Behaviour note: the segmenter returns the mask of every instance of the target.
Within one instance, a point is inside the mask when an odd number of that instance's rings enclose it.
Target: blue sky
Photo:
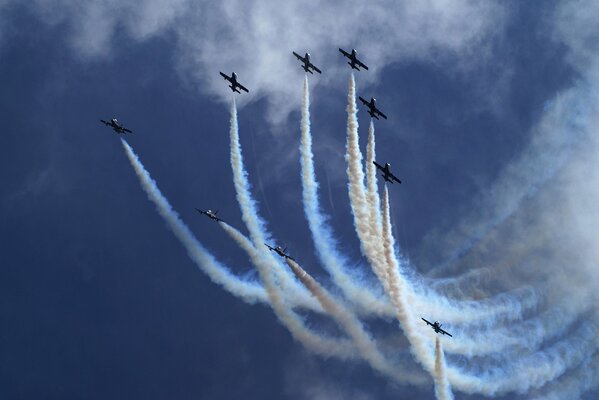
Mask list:
[[[238,97],[241,142],[254,195],[272,232],[319,281],[334,288],[317,259],[303,212],[298,147],[303,72],[290,53],[310,51],[323,76],[310,76],[312,125],[317,175],[321,185],[321,202],[345,254],[364,268],[348,201],[345,157],[347,85],[350,71],[336,48],[355,48],[372,70],[356,74],[359,95],[376,98],[389,120],[376,122],[377,158],[391,163],[405,184],[390,189],[394,231],[399,245],[417,274],[449,278],[483,266],[488,272],[453,291],[473,297],[529,286],[542,295],[541,305],[524,318],[532,318],[555,306],[574,310],[578,319],[552,341],[567,341],[586,317],[596,324],[596,248],[597,142],[597,49],[599,8],[591,2],[548,1],[529,6],[518,2],[394,2],[319,4],[224,1],[221,5],[185,1],[93,2],[83,5],[67,0],[23,4],[0,1],[0,113],[3,123],[0,138],[0,326],[0,396],[4,398],[52,398],[341,399],[434,398],[433,386],[395,385],[363,363],[326,359],[308,352],[292,339],[267,306],[245,304],[211,282],[197,269],[144,194],[115,134],[97,121],[115,116],[136,132],[126,138],[167,198],[203,244],[235,272],[258,279],[247,257],[216,224],[196,214],[193,207],[214,208],[230,223],[244,231],[233,185],[229,156],[229,91],[217,72],[235,72],[252,93]],[[587,358],[545,386],[518,398],[548,394],[592,364],[596,342]],[[406,345],[393,321],[366,321],[372,336]],[[363,110],[358,113],[363,152],[369,119]],[[311,324],[336,331],[333,322],[311,314]],[[583,398],[596,398],[597,374]],[[456,398],[482,398],[457,392]]]

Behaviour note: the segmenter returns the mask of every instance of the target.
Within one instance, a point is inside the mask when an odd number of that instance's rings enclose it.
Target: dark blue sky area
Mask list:
[[[318,398],[313,389],[350,398],[433,398],[432,389],[397,388],[362,363],[344,363],[313,356],[294,342],[267,307],[247,305],[212,283],[196,268],[145,196],[115,134],[97,121],[115,116],[136,132],[126,138],[172,204],[202,242],[235,271],[255,275],[248,259],[216,225],[196,214],[193,207],[220,209],[220,215],[233,225],[242,228],[228,157],[228,109],[177,72],[171,34],[137,43],[118,32],[109,58],[81,59],[66,44],[66,28],[61,24],[50,27],[16,6],[0,46],[0,180],[0,397],[7,399],[166,399],[289,399]],[[365,88],[365,96],[374,95],[390,120],[377,122],[378,159],[391,162],[405,184],[391,189],[397,238],[421,272],[430,269],[444,257],[421,243],[431,229],[449,229],[504,166],[527,144],[528,132],[551,97],[576,78],[563,61],[563,49],[545,38],[530,10],[515,10],[505,36],[493,43],[493,60],[467,72],[448,72],[455,60],[446,56],[436,64],[406,61],[386,67],[378,84]],[[317,262],[302,209],[299,173],[299,110],[291,115],[286,124],[273,130],[264,118],[266,102],[262,99],[239,110],[240,134],[249,175],[262,212],[279,241],[288,245],[306,268],[325,283],[329,280]],[[359,260],[360,253],[351,222],[346,186],[344,157],[347,85],[335,88],[321,87],[312,93],[312,121],[322,202],[347,253]],[[360,112],[361,135],[364,142],[368,122],[365,112]],[[302,81],[290,82],[301,96]]]

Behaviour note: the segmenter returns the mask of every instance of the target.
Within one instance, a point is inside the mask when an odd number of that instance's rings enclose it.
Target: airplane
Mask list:
[[[398,179],[394,174],[390,172],[390,164],[385,162],[385,166],[382,166],[375,161],[373,161],[374,164],[377,168],[378,169],[382,171],[382,176],[386,182],[394,183],[394,181],[400,184],[401,184],[401,180]]]
[[[109,126],[116,132],[120,134],[132,133],[132,131],[124,127],[123,125],[118,122],[116,118],[112,118],[110,121],[100,120],[103,123],[107,126]]]
[[[351,55],[342,49],[340,47],[339,50],[343,55],[349,59],[348,65],[353,69],[360,71],[360,67],[365,68],[363,69],[368,70],[368,67],[357,58],[357,53],[355,49],[352,49]]]
[[[268,250],[276,252],[279,255],[284,258],[288,258],[289,259],[294,260],[293,258],[286,254],[287,247],[283,248],[280,246],[271,247],[271,246],[265,243],[264,244],[270,249]]]
[[[387,119],[387,116],[380,111],[376,106],[376,99],[371,97],[371,101],[367,101],[359,95],[359,100],[369,108],[368,112],[372,118],[379,119],[378,116],[385,118],[383,119]]]
[[[210,218],[219,222],[224,222],[223,220],[217,217],[218,211],[219,210],[213,211],[209,209],[205,211],[197,208],[195,208],[199,213],[204,215]]]
[[[441,328],[442,326],[443,325],[436,321],[433,323],[432,323],[427,320],[423,318],[421,318],[426,324],[431,326],[433,330],[437,333],[441,333],[448,336],[452,337],[452,335]]]
[[[229,86],[233,92],[240,93],[242,93],[238,90],[238,88],[245,91],[249,93],[249,90],[239,83],[238,84],[236,72],[235,74],[233,71],[231,77],[230,77],[225,74],[221,72],[220,73],[220,74],[223,78],[231,83]]]
[[[306,52],[304,57],[301,56],[295,52],[293,52],[293,53],[297,59],[301,61],[303,63],[302,67],[305,71],[306,72],[313,74],[312,70],[313,71],[317,71],[320,75],[321,71],[321,70],[316,67],[315,65],[310,62],[310,54]]]

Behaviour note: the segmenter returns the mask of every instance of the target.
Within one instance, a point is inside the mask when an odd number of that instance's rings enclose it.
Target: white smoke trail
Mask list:
[[[573,307],[554,307],[543,312],[538,316],[518,323],[502,326],[494,324],[486,326],[482,329],[478,327],[471,329],[460,329],[456,327],[451,328],[456,335],[466,339],[445,342],[445,350],[450,353],[464,355],[469,357],[487,355],[495,353],[504,353],[507,357],[511,357],[511,352],[528,353],[538,350],[547,341],[560,337],[568,331],[578,319],[581,310]]]
[[[560,376],[578,365],[584,366],[590,355],[597,351],[598,342],[596,334],[596,327],[591,324],[584,324],[578,330],[564,339],[539,352],[512,360],[511,364],[500,367],[492,367],[481,373],[480,365],[472,371],[465,371],[449,365],[446,371],[448,380],[458,389],[468,393],[482,393],[490,396],[515,391],[524,393],[533,388],[538,388]],[[264,289],[252,282],[242,281],[231,274],[206,251],[181,220],[161,193],[128,144],[123,141],[123,146],[150,200],[155,203],[158,211],[187,250],[191,258],[217,283],[223,285],[226,289],[247,301],[267,301]],[[416,357],[429,372],[434,371],[435,358],[429,342],[416,328],[407,297],[403,295],[410,283],[402,276],[394,251],[395,246],[391,230],[388,193],[385,187],[385,195],[383,199],[383,242],[385,250],[385,273],[389,280],[386,284],[394,304],[398,311],[398,319]],[[303,299],[303,303],[310,303],[309,297]],[[320,303],[314,308],[321,310]],[[566,387],[567,394],[572,392]],[[560,330],[552,330],[553,334]]]
[[[379,240],[376,236],[372,236],[373,231],[369,223],[370,219],[369,209],[366,198],[366,189],[364,186],[364,173],[362,167],[362,155],[359,146],[355,78],[352,72],[350,79],[347,112],[348,117],[347,126],[347,134],[346,153],[345,157],[347,164],[347,173],[349,180],[349,185],[348,183],[350,203],[354,220],[354,226],[359,239],[362,252],[367,258],[373,271],[383,286],[386,292],[388,292],[386,274],[385,261],[379,250]]]
[[[369,131],[367,149],[366,166],[365,164],[366,174],[367,198],[369,209],[371,224],[372,235],[380,239],[382,233],[382,229],[380,211],[380,199],[378,194],[377,177],[377,169],[374,163],[376,159],[374,123],[371,118],[369,126]]]
[[[410,369],[397,370],[384,356],[378,349],[375,342],[365,330],[360,322],[341,302],[334,298],[295,261],[288,258],[287,263],[297,277],[319,301],[322,306],[327,312],[353,340],[355,346],[365,360],[376,370],[390,377],[399,382],[405,382],[422,384],[426,382],[426,378],[422,375]]]
[[[231,103],[230,112],[230,155],[235,187],[237,198],[242,214],[242,218],[249,231],[250,237],[255,247],[265,254],[265,257],[270,258],[277,278],[285,289],[285,293],[293,304],[297,304],[316,311],[320,310],[318,303],[309,295],[304,287],[298,284],[288,270],[266,250],[264,243],[273,243],[272,238],[265,227],[265,223],[259,215],[257,209],[255,202],[251,195],[250,184],[243,164],[243,160],[239,138],[236,104],[234,98]]]
[[[364,189],[364,176],[361,165],[362,155],[359,149],[358,130],[355,102],[355,82],[353,74],[350,81],[350,92],[348,96],[348,127],[347,154],[350,200],[354,216],[354,224],[360,240],[364,255],[368,258],[375,273],[379,279],[385,275],[385,262],[380,255],[384,253],[381,241],[381,227],[380,204],[377,188],[375,160],[375,144],[374,125],[371,119],[369,127],[369,136],[367,148],[366,169],[366,177],[367,187]],[[516,319],[521,317],[523,309],[532,307],[536,303],[528,290],[515,291],[510,294],[502,294],[492,298],[475,301],[462,301],[458,304],[453,303],[448,299],[440,296],[412,281],[406,288],[406,295],[409,299],[410,304],[421,313],[431,315],[442,313],[444,318],[448,321],[455,324],[459,323],[472,324],[478,321],[487,321],[491,318]],[[387,280],[383,279],[383,287]],[[469,352],[473,351],[471,346]]]
[[[224,266],[217,261],[212,254],[206,250],[172,208],[168,201],[162,194],[148,172],[145,169],[137,156],[125,140],[121,139],[125,152],[133,167],[148,197],[155,205],[158,212],[184,247],[192,260],[213,282],[224,287],[227,291],[249,303],[262,302],[268,302],[268,298],[263,287],[254,282],[242,280],[234,275]]]
[[[593,83],[583,79],[574,86],[562,92],[552,100],[542,118],[534,128],[530,143],[522,153],[500,173],[492,187],[484,193],[484,196],[476,200],[472,207],[472,212],[448,232],[443,233],[444,238],[450,238],[452,251],[441,264],[434,269],[435,275],[449,269],[495,228],[504,222],[518,210],[526,199],[533,196],[563,168],[574,155],[575,144],[595,132],[588,129],[591,120],[596,114],[596,94]]]
[[[438,400],[453,400],[453,394],[451,388],[447,379],[446,370],[445,359],[441,345],[439,337],[436,337],[435,342],[435,375],[434,373],[435,390],[436,396]]]
[[[480,393],[491,396],[502,394],[512,391],[525,392],[532,388],[537,388],[558,377],[567,370],[582,362],[587,352],[593,349],[596,345],[593,327],[589,325],[583,327],[566,340],[561,341],[542,351],[520,359],[512,360],[510,367],[498,368],[490,368],[484,374],[480,375],[461,370],[456,367],[450,367],[446,369],[448,379],[454,387],[468,393]],[[383,210],[383,240],[385,251],[385,256],[388,262],[389,295],[396,308],[398,321],[411,346],[412,351],[415,357],[430,374],[434,376],[435,360],[426,339],[416,328],[413,317],[404,294],[406,282],[400,274],[394,252],[394,241],[391,231],[389,209],[388,191],[385,186],[382,206]]]
[[[393,309],[390,303],[383,297],[378,297],[361,285],[354,283],[355,278],[347,273],[348,267],[347,259],[338,251],[334,236],[327,224],[327,217],[321,210],[318,195],[319,186],[316,180],[312,148],[312,141],[309,109],[310,103],[308,77],[304,78],[301,126],[300,163],[301,161],[304,212],[312,235],[314,246],[323,265],[330,274],[334,282],[343,292],[346,297],[362,312],[366,311],[380,315],[393,316]]]
[[[510,295],[502,294],[495,297],[478,301],[460,301],[459,306],[451,303],[448,299],[441,297],[436,293],[413,282],[408,286],[410,302],[419,312],[429,315],[442,312],[445,319],[453,323],[464,323],[471,324],[482,319],[486,320],[493,315],[507,319],[515,319],[521,317],[521,311],[525,305],[529,308],[536,304],[530,295],[525,297],[523,290],[515,291]],[[370,217],[370,228],[371,238],[375,239],[381,253],[383,249],[380,243],[382,237],[380,198],[378,194],[377,179],[377,170],[374,164],[376,157],[375,132],[373,119],[370,120],[365,168],[366,172],[366,183],[367,191],[366,196]],[[528,302],[514,301],[514,296],[518,295]],[[525,294],[531,293],[527,290]]]
[[[251,241],[237,230],[222,221],[220,225],[237,243],[248,255],[258,271],[259,275],[262,280],[270,301],[270,303],[276,315],[281,322],[290,332],[294,338],[304,345],[308,349],[325,356],[335,356],[344,359],[351,358],[355,356],[354,348],[351,342],[347,340],[337,340],[321,335],[309,330],[301,319],[285,302],[284,294],[275,282],[275,277],[273,273],[273,267],[276,268],[270,259],[262,252],[258,251]]]
[[[348,112],[346,155],[350,203],[354,220],[354,226],[360,241],[362,253],[366,256],[372,269],[387,293],[386,261],[383,252],[379,230],[380,212],[373,209],[377,202],[378,195],[376,189],[376,171],[369,170],[369,188],[368,195],[364,183],[364,173],[362,167],[362,154],[359,147],[355,81],[353,73],[350,78],[347,113]],[[506,295],[480,302],[468,301],[461,304],[456,304],[421,287],[414,282],[410,282],[405,289],[410,302],[420,312],[428,315],[442,312],[445,320],[452,323],[462,323],[471,324],[477,321],[486,320],[493,318],[513,319],[521,317],[523,304]],[[374,167],[372,163],[375,154],[374,143],[374,127],[371,123],[369,139],[369,150],[367,168]],[[413,287],[421,289],[422,294],[418,293]],[[372,214],[376,215],[373,220]]]
[[[571,374],[558,383],[550,385],[549,391],[542,395],[533,397],[533,400],[576,400],[580,399],[582,394],[598,386],[599,386],[599,355],[595,354],[593,358],[581,364],[577,371]]]

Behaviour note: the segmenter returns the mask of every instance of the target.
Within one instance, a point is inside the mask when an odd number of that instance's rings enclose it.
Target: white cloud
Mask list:
[[[570,63],[581,72],[587,74],[596,68],[599,55],[599,3],[592,0],[575,0],[571,1],[564,1],[559,4],[551,21],[553,26],[554,39],[566,46]]]
[[[303,72],[291,54],[292,50],[302,53],[310,51],[315,62],[325,73],[313,79],[313,83],[340,84],[345,88],[348,68],[338,51],[337,47],[356,48],[371,70],[360,74],[360,83],[373,82],[384,67],[394,63],[417,59],[435,60],[455,54],[457,67],[482,59],[466,55],[484,53],[481,49],[494,34],[502,31],[505,10],[498,3],[466,0],[386,1],[360,1],[331,2],[231,0],[217,2],[182,0],[111,0],[82,2],[77,0],[37,0],[29,4],[42,21],[51,24],[66,24],[70,32],[69,42],[78,54],[88,58],[106,56],[119,45],[114,34],[122,30],[135,40],[142,40],[168,32],[174,32],[177,39],[178,68],[197,83],[204,93],[215,95],[224,100],[231,96],[217,71],[237,71],[241,81],[252,90],[250,96],[241,96],[242,102],[266,97],[269,104],[271,121],[280,121],[299,105],[298,86],[290,83],[298,81]]]

